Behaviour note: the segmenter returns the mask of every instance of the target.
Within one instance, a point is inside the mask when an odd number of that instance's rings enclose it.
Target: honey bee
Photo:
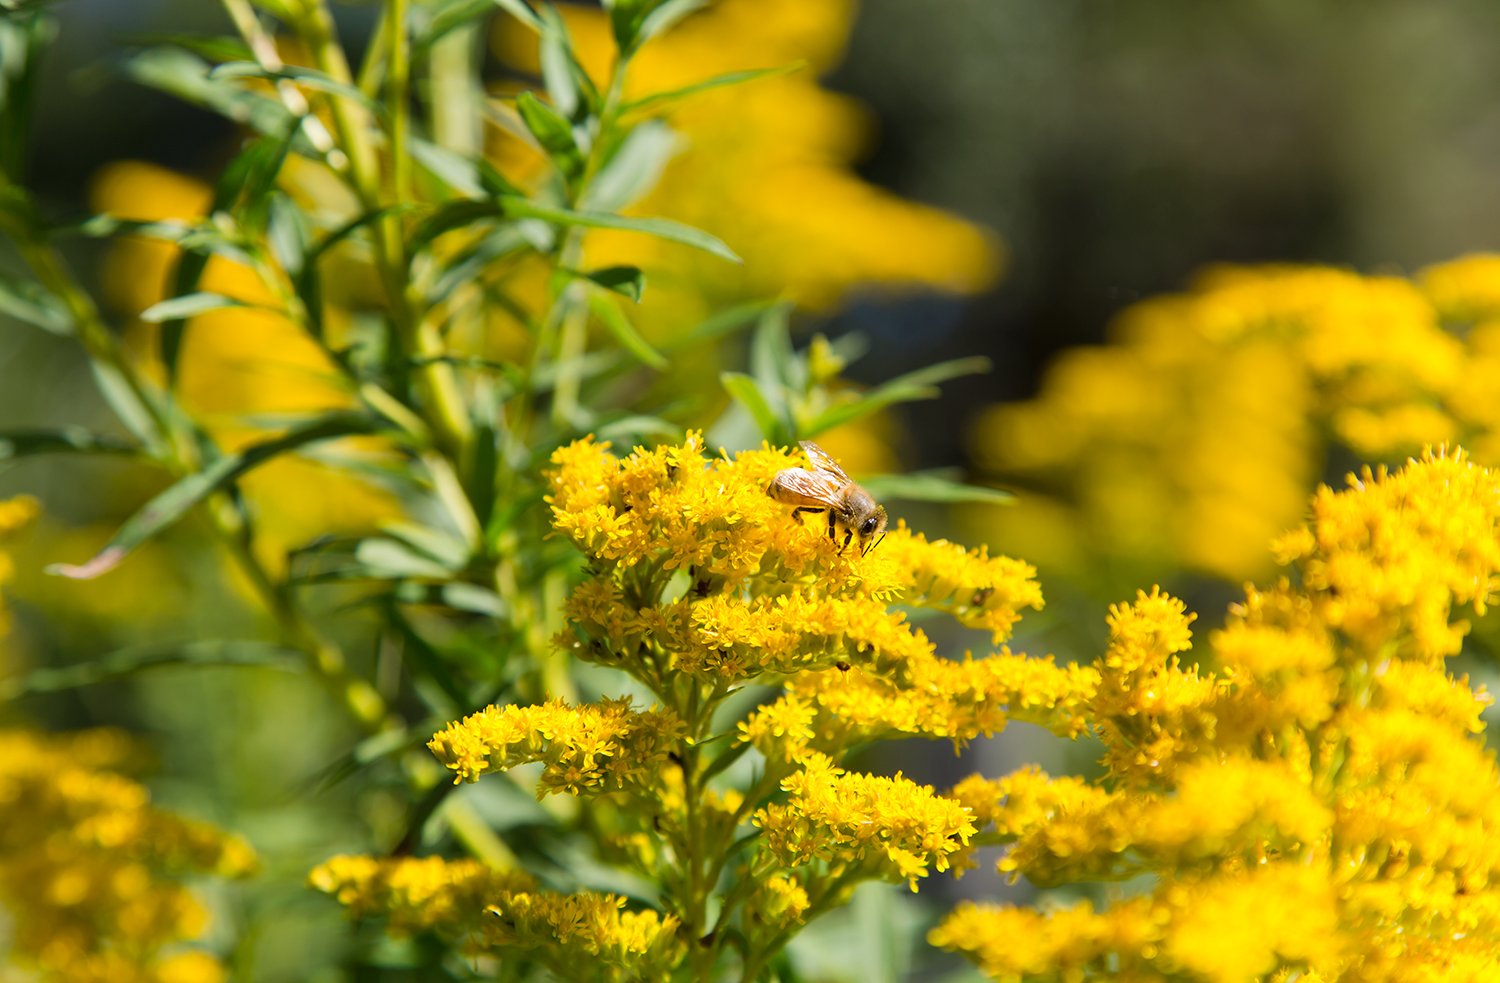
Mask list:
[[[842,553],[857,536],[861,555],[867,554],[879,541],[871,542],[877,535],[882,537],[888,522],[886,510],[864,489],[853,481],[825,451],[811,441],[800,441],[801,445],[814,469],[790,468],[778,472],[766,491],[776,501],[794,505],[793,515],[827,513],[829,539],[837,542],[836,530],[841,530],[845,533],[838,553]]]

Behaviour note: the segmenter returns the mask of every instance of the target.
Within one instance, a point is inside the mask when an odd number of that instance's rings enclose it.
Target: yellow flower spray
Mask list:
[[[1110,612],[1111,641],[1085,714],[1104,742],[1107,776],[1097,783],[1048,778],[1032,768],[999,780],[969,779],[952,793],[971,808],[982,831],[971,843],[1009,843],[1000,869],[1042,886],[1131,880],[1135,886],[1063,908],[961,906],[930,937],[934,944],[965,953],[996,980],[1185,978],[1199,981],[1490,979],[1500,951],[1500,768],[1483,742],[1485,693],[1444,671],[1469,629],[1456,607],[1483,614],[1500,579],[1500,476],[1457,453],[1428,453],[1399,472],[1365,471],[1344,492],[1319,491],[1309,523],[1277,541],[1275,555],[1291,571],[1270,589],[1250,589],[1203,651],[1193,650],[1184,605],[1156,590]]]
[[[635,922],[592,894],[527,894],[529,905],[604,904],[611,912],[589,952],[609,950],[628,962],[600,960],[574,972],[659,978],[670,971],[703,980],[734,965],[753,980],[802,926],[844,901],[863,880],[916,883],[962,858],[976,827],[967,806],[899,775],[887,777],[852,772],[840,764],[852,750],[878,738],[905,734],[962,741],[1003,729],[1010,714],[1074,735],[1096,673],[1011,654],[947,662],[894,605],[932,609],[1004,640],[1023,608],[1040,608],[1041,595],[1025,563],[926,539],[900,524],[868,555],[838,548],[819,522],[800,523],[765,491],[778,471],[807,464],[800,454],[767,447],[730,456],[706,456],[702,438],[692,433],[684,443],[615,457],[606,444],[584,439],[557,451],[549,478],[554,526],[586,556],[588,575],[565,603],[569,626],[557,644],[579,659],[620,670],[642,686],[656,706],[637,710],[627,698],[590,704],[491,707],[439,732],[428,745],[460,782],[532,762],[543,762],[537,795],[560,791],[590,798],[590,823],[659,894],[635,900]],[[387,884],[421,861],[344,858],[316,871],[313,881],[361,910],[385,910],[403,925],[414,924],[409,908],[452,911],[457,887],[391,900]],[[479,906],[501,921],[515,904],[515,887],[506,883],[463,903],[457,921],[467,946],[504,958],[521,958],[523,944],[474,914]],[[543,962],[565,960],[570,940],[546,920],[530,923],[523,945],[544,949]],[[749,686],[783,685],[785,694],[745,715],[733,699]]]

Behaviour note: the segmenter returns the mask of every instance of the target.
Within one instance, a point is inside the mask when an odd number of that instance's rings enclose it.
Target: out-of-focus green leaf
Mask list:
[[[124,40],[134,48],[163,47],[176,47],[214,63],[224,63],[238,61],[253,61],[253,53],[241,39],[225,36],[145,33],[131,35]]]
[[[247,126],[259,133],[277,135],[286,133],[288,125],[294,118],[288,109],[275,99],[233,84],[230,80],[210,78],[211,66],[198,56],[178,48],[153,48],[133,56],[125,64],[127,74],[141,84],[160,90]]]
[[[612,266],[584,272],[580,276],[604,288],[638,303],[641,299],[645,286],[645,276],[639,268],[632,266]]]
[[[760,79],[788,74],[806,68],[805,62],[797,62],[786,66],[728,72],[679,88],[650,94],[628,102],[623,106],[622,113],[655,108],[685,99],[697,94],[719,88],[742,84]]]
[[[681,20],[693,13],[708,6],[708,0],[665,0],[658,4],[644,17],[633,41],[633,45],[637,47],[646,41],[668,30]]]
[[[35,669],[18,676],[0,681],[0,700],[10,700],[29,695],[64,691],[120,680],[150,669],[241,667],[264,668],[295,672],[303,668],[306,660],[298,653],[269,643],[241,640],[183,642],[171,645],[152,645],[121,649],[84,663],[64,667]]]
[[[516,108],[528,130],[561,173],[571,180],[579,175],[583,167],[583,157],[568,119],[555,108],[539,100],[533,93],[527,91],[519,94],[516,99]]]
[[[1014,494],[1006,490],[966,484],[934,472],[919,472],[914,474],[873,476],[861,479],[861,484],[876,498],[943,503],[1011,504],[1014,500]]]
[[[184,477],[156,496],[127,520],[99,553],[81,565],[52,564],[46,572],[75,579],[93,579],[114,568],[136,547],[176,521],[210,494],[227,486],[245,473],[270,460],[308,444],[350,435],[372,433],[377,427],[376,420],[360,414],[340,413],[320,418],[277,438],[250,445],[237,453],[220,458],[201,471]]]
[[[360,541],[355,551],[355,558],[365,576],[380,579],[410,578],[443,580],[451,577],[452,571],[440,563],[414,549],[407,544],[392,538],[374,537]]]
[[[596,424],[595,431],[599,439],[626,445],[634,445],[649,437],[678,440],[682,437],[683,428],[659,417],[639,414],[631,414],[612,421]]]
[[[539,57],[544,85],[557,111],[566,119],[575,119],[580,107],[584,104],[578,77],[582,73],[576,70],[570,39],[565,24],[555,8],[548,4],[541,8],[541,17],[545,25],[541,38]]]
[[[470,559],[469,545],[461,539],[435,527],[415,523],[394,521],[381,524],[381,531],[402,542],[451,571],[462,569]]]
[[[284,81],[323,93],[353,100],[375,115],[380,116],[384,114],[383,106],[370,98],[356,86],[336,80],[324,73],[310,68],[289,65],[275,71],[270,71],[252,61],[239,61],[216,66],[209,73],[209,79],[227,79],[252,78],[276,82]]]
[[[751,341],[750,360],[751,373],[768,399],[773,399],[773,405],[785,405],[791,397],[803,395],[807,383],[805,367],[794,351],[790,334],[790,306],[784,303],[768,308],[760,319]]]
[[[609,158],[590,181],[583,200],[584,206],[590,211],[616,212],[633,203],[655,187],[665,166],[670,160],[677,145],[677,136],[664,124],[653,120],[634,126],[613,151]]]
[[[33,429],[0,431],[0,461],[53,453],[106,454],[131,454],[139,452],[140,448],[136,445],[112,436],[95,433],[77,425],[54,430]]]
[[[802,427],[803,436],[810,438],[841,425],[863,418],[891,405],[934,398],[940,395],[936,383],[961,376],[986,372],[990,367],[989,359],[978,357],[953,360],[925,367],[892,379],[850,401],[829,407]]]
[[[718,312],[708,317],[687,332],[668,341],[661,346],[666,351],[675,351],[691,347],[745,330],[756,324],[774,302],[755,301]]]
[[[493,0],[494,5],[499,7],[514,17],[524,25],[539,34],[543,32],[544,25],[535,12],[525,0]]]
[[[242,300],[213,292],[198,292],[171,298],[157,303],[148,308],[139,315],[140,319],[149,323],[158,323],[171,320],[184,320],[209,311],[230,308],[244,308],[252,306]]]
[[[507,216],[536,218],[555,224],[638,232],[695,247],[735,263],[741,262],[740,258],[721,240],[705,232],[667,219],[631,217],[602,212],[578,211],[543,205],[527,200],[507,197],[500,199]]]
[[[589,301],[590,309],[603,325],[622,346],[645,365],[661,371],[668,366],[667,360],[638,332],[612,298],[595,294]]]
[[[786,443],[783,425],[752,377],[736,372],[722,372],[720,378],[725,390],[748,411],[764,438],[776,444]]]
[[[65,336],[72,335],[74,321],[63,303],[31,281],[15,280],[0,275],[0,314],[55,334]]]

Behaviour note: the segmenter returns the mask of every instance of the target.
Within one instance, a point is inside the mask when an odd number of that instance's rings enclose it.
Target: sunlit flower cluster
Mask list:
[[[628,698],[573,708],[558,700],[535,706],[488,707],[435,735],[427,745],[438,759],[456,773],[455,782],[476,781],[483,773],[503,771],[532,762],[544,762],[538,793],[596,794],[652,784],[681,727],[669,711],[634,712]]]
[[[753,818],[763,833],[765,849],[787,867],[801,867],[818,858],[842,875],[846,867],[870,866],[883,879],[908,881],[913,891],[930,868],[941,871],[950,868],[950,857],[965,847],[975,828],[965,807],[899,775],[889,778],[845,772],[824,755],[812,755],[803,760],[803,768],[782,781],[782,789],[790,794],[785,804],[769,805]]]
[[[593,892],[562,894],[538,889],[533,878],[521,872],[493,870],[474,860],[447,861],[437,857],[381,859],[342,855],[323,863],[310,874],[312,886],[335,896],[355,914],[385,915],[391,932],[404,935],[433,931],[471,956],[485,955],[535,960],[563,978],[585,980],[643,979],[666,973],[683,957],[675,919],[650,911],[628,911],[620,896]]]
[[[63,735],[11,730],[0,735],[0,902],[8,922],[8,964],[34,972],[37,979],[70,983],[216,983],[226,977],[216,956],[183,944],[202,936],[208,926],[208,911],[182,880],[192,875],[243,876],[255,867],[255,856],[244,840],[152,807],[147,789],[119,772],[138,751],[122,733],[100,731]]]
[[[1483,613],[1500,573],[1500,476],[1455,453],[1429,453],[1394,473],[1364,472],[1344,492],[1320,491],[1307,526],[1280,539],[1277,556],[1295,569],[1269,590],[1251,590],[1201,652],[1192,647],[1184,605],[1157,590],[1110,610],[1111,645],[1099,664],[1100,683],[1088,712],[1105,744],[1105,779],[1049,778],[1032,768],[995,781],[973,777],[951,791],[976,817],[975,843],[1006,842],[1001,870],[1045,886],[1142,878],[1139,890],[1102,908],[1087,902],[1059,910],[965,905],[931,936],[936,944],[965,953],[997,980],[1179,976],[1214,981],[1261,979],[1386,980],[1484,979],[1500,954],[1500,767],[1482,742],[1485,693],[1446,673],[1444,658],[1457,653],[1468,628],[1457,607]]]
[[[586,577],[564,605],[569,624],[557,644],[579,658],[628,672],[655,696],[659,706],[637,710],[626,698],[592,703],[491,707],[439,732],[428,745],[459,781],[542,761],[539,793],[614,794],[594,811],[596,823],[617,823],[614,841],[643,874],[664,885],[662,914],[704,934],[702,898],[726,876],[734,884],[719,920],[744,934],[748,954],[775,951],[801,923],[844,901],[861,880],[910,883],[968,862],[975,825],[969,805],[902,776],[880,777],[847,770],[841,763],[851,750],[883,736],[921,736],[962,744],[1019,718],[1073,737],[1083,731],[1100,679],[1098,671],[1010,652],[946,661],[894,605],[928,608],[1004,641],[1023,609],[1043,604],[1031,567],[1019,561],[928,539],[899,524],[869,553],[840,547],[822,515],[803,523],[767,490],[779,470],[808,465],[803,453],[771,448],[707,456],[701,436],[690,433],[682,444],[613,455],[605,443],[584,439],[555,451],[547,498],[555,529],[584,553]],[[405,899],[363,887],[354,893],[324,886],[361,914],[388,914],[394,927],[414,924]],[[750,683],[781,685],[782,695],[736,719],[718,714],[727,698]],[[475,901],[439,878],[440,894],[470,909],[452,925],[472,926]],[[379,871],[375,860],[345,858],[338,870]],[[749,755],[751,777],[715,778]],[[452,907],[421,897],[421,909],[440,921]],[[480,918],[481,938],[494,942],[493,925]]]
[[[1210,269],[1184,294],[1147,300],[1123,312],[1113,327],[1111,345],[1066,352],[1053,364],[1035,401],[994,407],[974,429],[974,454],[988,468],[1027,488],[1017,508],[993,516],[996,536],[1047,567],[1095,578],[1101,559],[1109,561],[1114,591],[1138,574],[1182,567],[1236,581],[1270,573],[1263,545],[1297,520],[1331,440],[1366,460],[1390,460],[1440,442],[1461,440],[1481,463],[1500,463],[1500,406],[1491,383],[1500,367],[1499,257],[1481,254],[1432,267],[1409,279],[1310,266]]]

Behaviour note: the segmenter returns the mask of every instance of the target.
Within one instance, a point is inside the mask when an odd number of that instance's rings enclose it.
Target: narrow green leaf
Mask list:
[[[136,547],[173,523],[210,494],[225,487],[250,470],[282,454],[315,442],[373,431],[376,425],[370,417],[342,412],[318,419],[279,437],[248,446],[240,452],[220,458],[202,471],[184,477],[159,494],[128,519],[99,553],[82,565],[52,564],[46,572],[75,579],[93,579],[114,568]]]
[[[748,411],[764,438],[775,443],[782,443],[782,427],[777,416],[751,377],[738,372],[723,372],[720,377],[723,385],[727,392]]]
[[[639,268],[632,266],[613,266],[580,273],[580,276],[606,289],[621,295],[637,303],[641,300],[645,286],[645,275]]]
[[[962,483],[932,472],[919,472],[914,474],[876,476],[861,479],[861,483],[875,498],[942,503],[1013,504],[1015,495],[1007,490]]]
[[[215,63],[253,60],[253,52],[241,39],[224,36],[147,33],[131,35],[124,39],[131,48],[166,47],[176,47]]]
[[[578,211],[543,205],[525,199],[508,197],[498,199],[508,216],[536,218],[557,225],[612,229],[642,233],[695,247],[735,263],[741,262],[740,258],[721,240],[705,232],[667,219],[631,217],[602,212]]]
[[[655,187],[678,144],[678,139],[669,127],[659,121],[650,120],[633,127],[613,151],[607,161],[590,181],[582,205],[590,211],[616,212],[632,204]]]
[[[805,367],[795,354],[790,335],[790,305],[784,303],[768,308],[762,316],[752,337],[750,353],[750,369],[763,393],[776,393],[783,404],[792,394],[801,395],[805,387],[806,377]]]
[[[160,90],[247,126],[262,134],[282,135],[294,117],[278,100],[233,84],[229,80],[209,78],[211,66],[201,58],[178,48],[153,48],[133,56],[124,64],[127,74],[141,84]]]
[[[249,78],[260,79],[274,82],[283,81],[327,94],[353,100],[378,117],[384,115],[384,109],[379,103],[371,99],[356,86],[336,80],[324,73],[314,69],[290,65],[275,71],[269,71],[253,61],[240,61],[218,65],[209,72],[209,78],[215,80]]]
[[[0,278],[0,314],[55,334],[65,336],[71,335],[73,330],[73,320],[66,308],[60,301],[32,282]]]
[[[23,696],[64,691],[113,682],[136,675],[143,671],[164,668],[205,668],[238,667],[263,668],[295,672],[304,669],[305,659],[298,653],[269,643],[239,640],[185,642],[179,644],[139,646],[118,650],[87,662],[64,667],[38,669],[0,681],[0,700],[11,700]]]
[[[800,61],[786,66],[735,71],[722,74],[682,87],[651,94],[626,103],[621,112],[640,111],[679,101],[710,90],[788,74],[805,69],[806,63]]]
[[[669,363],[636,329],[614,301],[606,296],[596,294],[589,299],[590,309],[604,326],[622,346],[646,366],[663,371]]]
[[[184,320],[209,311],[227,308],[244,308],[252,306],[242,300],[213,292],[197,292],[161,301],[148,308],[139,315],[140,319],[149,323],[159,323],[172,320]]]
[[[986,357],[973,357],[952,360],[921,368],[894,378],[847,402],[829,407],[802,428],[803,436],[810,438],[839,426],[861,419],[891,405],[935,398],[940,394],[936,384],[956,377],[987,372],[992,364]]]
[[[450,608],[501,620],[509,616],[509,608],[505,601],[495,592],[474,584],[463,582],[454,582],[442,586],[441,591],[442,602]]]
[[[80,426],[69,426],[57,430],[25,429],[0,432],[0,460],[11,460],[25,457],[55,453],[107,454],[133,454],[141,450],[138,446],[116,437],[94,433]]]
[[[517,110],[528,130],[562,173],[571,178],[576,176],[582,168],[583,160],[570,123],[556,108],[541,101],[532,92],[526,91],[519,94],[516,99]]]
[[[539,54],[543,82],[556,110],[565,118],[573,119],[582,104],[582,96],[572,65],[571,42],[561,16],[548,4],[541,9],[546,28],[542,33]]]
[[[376,537],[362,540],[355,549],[355,558],[368,576],[380,579],[412,578],[446,580],[453,574],[448,568],[395,539]]]
[[[708,6],[708,0],[666,0],[654,8],[643,20],[632,43],[637,46],[664,32],[689,15]]]
[[[541,34],[544,30],[544,25],[535,12],[524,0],[493,0],[494,4],[511,15],[534,32]]]
[[[730,308],[709,316],[687,332],[668,341],[661,347],[669,352],[687,348],[733,334],[755,325],[774,302],[757,301]]]

